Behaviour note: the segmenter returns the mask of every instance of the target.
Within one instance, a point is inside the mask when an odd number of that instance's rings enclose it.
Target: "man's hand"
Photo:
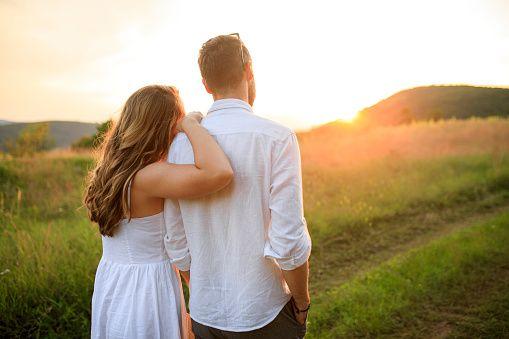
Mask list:
[[[293,308],[295,316],[298,322],[302,324],[305,324],[307,317],[307,310],[310,303],[310,298],[308,288],[308,283],[309,265],[307,261],[302,265],[293,270],[282,270],[283,275],[287,283],[293,298],[292,303]],[[298,310],[303,311],[305,312],[298,312]]]
[[[310,303],[309,298],[306,302],[305,300],[298,302],[293,298],[292,299],[292,305],[296,320],[303,326],[306,322],[308,314]]]

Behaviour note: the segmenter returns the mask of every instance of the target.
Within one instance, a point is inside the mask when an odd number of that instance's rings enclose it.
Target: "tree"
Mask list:
[[[101,144],[104,138],[107,131],[109,130],[113,123],[111,119],[103,123],[98,126],[96,133],[91,136],[86,136],[81,138],[72,144],[71,148],[76,150],[83,149],[89,149],[94,148]]]
[[[12,155],[16,157],[27,155],[32,155],[36,153],[48,150],[54,145],[54,141],[49,132],[49,123],[37,123],[35,124],[30,124],[22,130],[15,140],[7,140],[6,145],[7,151]]]

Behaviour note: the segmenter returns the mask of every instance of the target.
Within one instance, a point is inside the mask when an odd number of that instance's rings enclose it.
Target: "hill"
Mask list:
[[[96,128],[99,124],[67,121],[49,121],[50,136],[55,140],[55,147],[60,148],[68,147],[76,140],[84,136],[91,135],[96,132]],[[0,124],[0,150],[4,150],[6,140],[11,139],[15,139],[20,132],[22,130],[29,125],[34,123],[10,123],[8,124]]]
[[[359,114],[359,120],[367,123],[381,125],[395,125],[414,121],[448,119],[452,118],[463,119],[471,117],[477,117],[500,116],[505,117],[509,116],[509,88],[496,88],[465,86],[426,86],[403,90],[363,110]]]

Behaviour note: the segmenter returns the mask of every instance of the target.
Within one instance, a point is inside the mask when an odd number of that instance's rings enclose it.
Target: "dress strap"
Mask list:
[[[128,212],[129,220],[131,216],[131,188],[132,180],[130,180],[128,184],[128,195],[127,200]]]

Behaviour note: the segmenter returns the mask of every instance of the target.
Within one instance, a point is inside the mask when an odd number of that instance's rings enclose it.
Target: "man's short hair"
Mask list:
[[[245,65],[251,62],[251,58],[248,50],[237,35],[220,35],[209,40],[203,44],[200,50],[198,61],[202,77],[206,81],[208,88],[214,92],[219,92],[235,88],[239,85],[242,79]]]

